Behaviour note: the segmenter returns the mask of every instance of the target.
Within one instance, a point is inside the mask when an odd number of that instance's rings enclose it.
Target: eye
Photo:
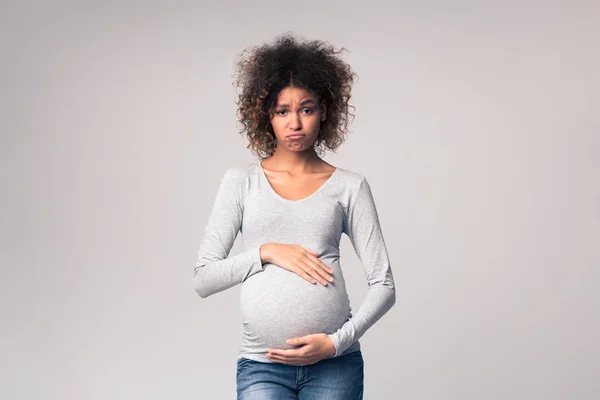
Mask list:
[[[279,115],[284,115],[284,113],[287,113],[287,110],[279,110],[275,112]]]
[[[313,112],[313,109],[309,108],[306,108],[302,110],[306,112],[305,113],[309,114]]]

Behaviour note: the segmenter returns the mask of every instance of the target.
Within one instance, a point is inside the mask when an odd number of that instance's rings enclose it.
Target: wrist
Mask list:
[[[259,249],[260,255],[261,260],[263,264],[269,262],[270,258],[270,250],[271,246],[269,245],[272,243],[265,243],[261,245]]]

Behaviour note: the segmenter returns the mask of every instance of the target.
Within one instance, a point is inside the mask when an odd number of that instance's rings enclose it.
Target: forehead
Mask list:
[[[307,90],[302,88],[290,87],[286,87],[280,91],[277,97],[277,105],[288,105],[296,103],[302,103],[310,101],[316,103],[317,97],[311,92]]]

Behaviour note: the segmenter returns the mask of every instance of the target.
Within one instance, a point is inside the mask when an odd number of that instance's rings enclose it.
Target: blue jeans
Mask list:
[[[265,363],[243,358],[238,358],[236,379],[237,385],[237,400],[244,400],[362,400],[364,383],[364,362],[361,351],[359,350],[337,357],[324,359],[314,364],[305,366],[293,366],[280,363]]]

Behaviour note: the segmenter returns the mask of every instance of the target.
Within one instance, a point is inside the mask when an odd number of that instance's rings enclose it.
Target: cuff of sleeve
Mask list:
[[[260,272],[264,270],[264,266],[261,259],[260,250],[260,246],[256,246],[247,250],[246,254],[248,258],[248,262],[251,264],[250,270],[246,278],[256,273]]]
[[[329,334],[328,337],[330,338],[333,343],[336,350],[335,354],[331,357],[337,357],[342,352],[340,351],[341,345],[338,337],[335,333],[333,334]]]

